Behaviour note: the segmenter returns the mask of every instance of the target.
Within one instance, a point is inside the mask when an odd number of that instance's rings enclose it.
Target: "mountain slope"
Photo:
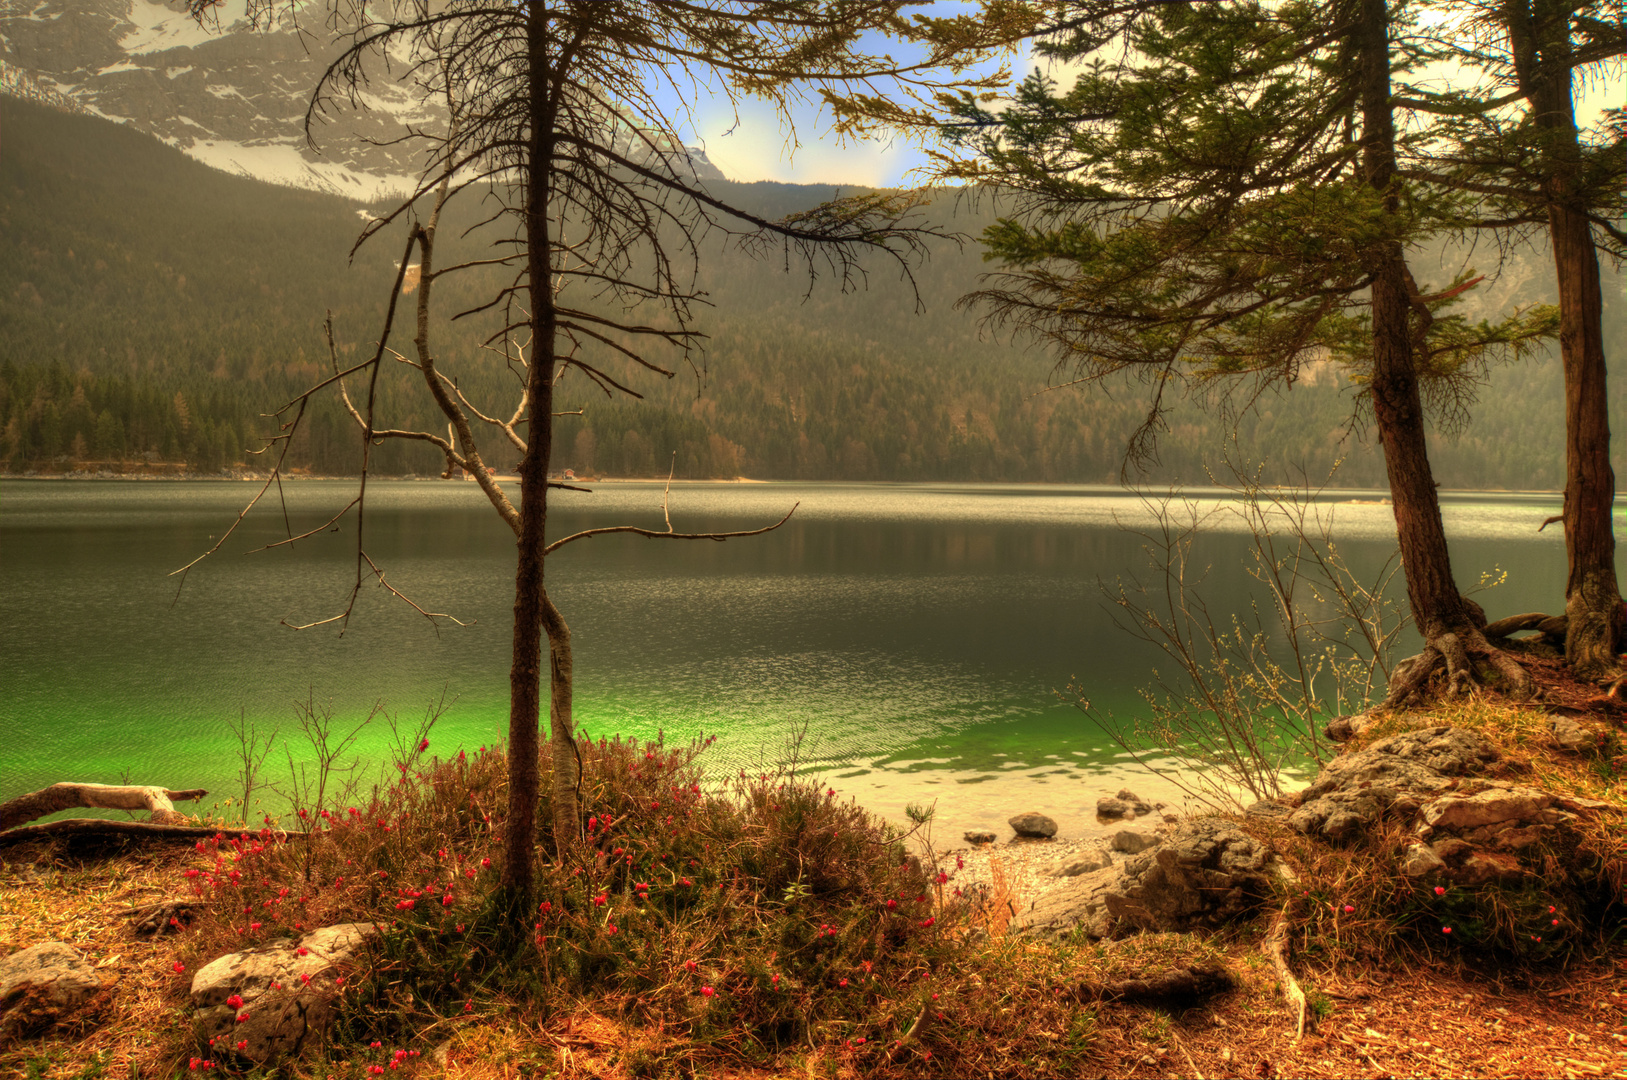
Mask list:
[[[207,470],[237,461],[270,430],[264,415],[329,368],[321,322],[331,310],[340,360],[355,363],[377,335],[402,237],[383,235],[346,261],[366,204],[227,176],[125,126],[0,96],[0,230],[15,257],[0,262],[0,457],[12,472],[124,456],[188,461]],[[587,411],[560,421],[559,464],[608,475],[662,475],[676,450],[678,475],[891,480],[1109,481],[1116,477],[1126,439],[1142,416],[1143,389],[1132,384],[1043,392],[1053,364],[1046,356],[980,334],[975,315],[953,309],[983,269],[976,247],[941,244],[916,276],[925,313],[892,267],[873,265],[868,289],[848,295],[769,260],[752,260],[715,237],[704,242],[701,283],[714,306],[698,313],[707,351],[674,379],[623,371],[645,400],[608,400],[583,382],[566,381],[567,400]],[[1456,440],[1436,440],[1437,475],[1451,487],[1555,488],[1562,479],[1559,371],[1551,361],[1494,372],[1469,429]],[[1343,437],[1353,404],[1350,388],[1328,370],[1313,372],[1290,392],[1266,394],[1237,424],[1243,447],[1279,466],[1302,461],[1315,473],[1344,453],[1343,483],[1379,486],[1384,475],[1377,453]],[[436,326],[437,349],[466,391],[496,411],[513,401],[513,375],[479,344],[491,326],[468,320]],[[1156,478],[1203,481],[1202,461],[1222,446],[1227,427],[1189,402],[1173,413]],[[294,448],[294,463],[327,473],[352,469],[358,451],[353,428],[333,401],[323,401]],[[380,378],[380,425],[445,430],[411,368],[392,363]],[[719,184],[728,197],[778,216],[831,196],[829,188]],[[1551,277],[1539,253],[1509,268],[1486,302],[1541,300]],[[390,444],[374,458],[384,472],[440,472],[440,462],[422,447]],[[439,294],[438,312],[447,316],[487,295],[496,280],[472,278]],[[941,222],[975,234],[988,217],[946,204],[932,209]],[[1624,343],[1619,295],[1609,305],[1613,358]]]

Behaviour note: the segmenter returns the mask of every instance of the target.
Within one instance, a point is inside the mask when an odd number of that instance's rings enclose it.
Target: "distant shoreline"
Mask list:
[[[221,472],[212,474],[80,472],[68,473],[0,472],[0,481],[72,481],[105,480],[144,482],[157,481],[264,483],[265,474]],[[986,486],[1020,486],[1041,488],[1102,487],[1096,484],[1031,481],[945,480],[849,480],[837,478],[824,478],[813,480],[769,480],[744,477],[695,479],[673,478],[675,484],[752,485],[843,483],[909,484],[962,484]],[[1441,495],[1509,495],[1562,496],[1561,489],[1465,489],[1439,488]],[[576,484],[667,483],[667,476],[619,476],[586,478],[554,482]],[[473,481],[449,481],[433,474],[405,474],[370,477],[379,481],[451,483],[473,484]],[[284,482],[356,480],[354,475],[301,474],[283,475]],[[1362,505],[1389,505],[1387,498],[1370,499],[1354,497],[1330,501]],[[1384,490],[1358,487],[1342,488],[1323,488],[1324,496],[1330,497],[1342,492],[1358,493]],[[498,474],[493,478],[503,483],[519,483],[517,474]],[[1627,500],[1627,490],[1617,494],[1618,503]],[[1200,488],[1181,489],[1193,494]]]

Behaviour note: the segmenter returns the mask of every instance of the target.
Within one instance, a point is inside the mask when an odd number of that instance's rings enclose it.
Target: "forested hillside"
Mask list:
[[[321,322],[332,311],[341,363],[360,360],[376,338],[401,243],[388,233],[346,258],[368,206],[217,173],[135,130],[0,97],[0,231],[7,253],[0,266],[0,467],[13,473],[183,462],[201,473],[260,460],[244,457],[272,429],[266,415],[329,367]],[[698,311],[707,348],[670,381],[643,371],[617,372],[646,398],[610,400],[585,381],[567,387],[566,400],[585,414],[561,419],[556,462],[584,474],[663,475],[675,451],[678,475],[808,479],[1099,482],[1117,477],[1127,437],[1142,418],[1145,389],[1132,384],[1041,391],[1066,377],[1043,355],[980,332],[975,315],[952,308],[984,269],[975,245],[940,244],[916,277],[924,313],[896,268],[876,261],[865,290],[849,294],[773,257],[757,262],[713,236],[703,245],[702,282],[714,307]],[[1555,488],[1562,484],[1560,377],[1556,362],[1495,371],[1465,433],[1436,441],[1437,476],[1452,487]],[[1331,370],[1285,392],[1265,394],[1237,423],[1247,452],[1283,467],[1302,462],[1317,472],[1343,454],[1345,485],[1382,484],[1379,456],[1347,431],[1354,398]],[[499,356],[478,347],[492,323],[474,319],[436,327],[438,348],[470,397],[496,411],[512,406],[518,384]],[[1227,424],[1187,402],[1162,438],[1158,479],[1202,480],[1202,460],[1222,446]],[[323,399],[293,449],[293,464],[323,474],[349,471],[358,459],[357,435],[336,401]],[[379,425],[445,430],[414,369],[391,363],[380,381]],[[731,184],[728,197],[782,215],[830,197],[830,188]],[[374,462],[386,473],[438,473],[443,463],[424,446],[393,443],[376,450]],[[945,199],[931,213],[948,227],[975,235],[990,218],[988,209]],[[1545,254],[1527,252],[1515,301],[1550,299]],[[447,316],[475,301],[494,279],[470,279],[437,292],[437,308]],[[1607,290],[1607,331],[1615,360],[1625,338],[1619,287]],[[443,260],[459,253],[447,228]],[[407,348],[405,323],[391,343]]]

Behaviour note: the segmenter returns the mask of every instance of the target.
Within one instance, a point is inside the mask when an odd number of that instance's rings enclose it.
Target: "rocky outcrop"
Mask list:
[[[1400,860],[1404,874],[1415,878],[1444,880],[1463,885],[1516,881],[1528,871],[1541,870],[1540,860],[1522,860],[1522,854],[1536,846],[1558,847],[1565,843],[1565,832],[1580,814],[1608,808],[1606,803],[1557,795],[1533,787],[1481,776],[1500,756],[1486,739],[1458,728],[1437,725],[1399,734],[1333,760],[1323,768],[1315,783],[1297,797],[1298,807],[1259,803],[1249,813],[1267,817],[1284,815],[1296,831],[1334,843],[1349,843],[1383,820],[1400,821],[1412,830]]]
[[[1008,823],[1019,837],[1035,839],[1048,839],[1055,836],[1058,830],[1058,824],[1050,817],[1036,810],[1016,815],[1009,819]]]
[[[1055,877],[1076,877],[1103,869],[1112,864],[1112,856],[1098,844],[1090,844],[1060,859],[1050,870],[1050,874]]]
[[[370,923],[349,923],[315,930],[297,941],[288,939],[257,949],[221,956],[197,972],[191,987],[195,1033],[200,1043],[230,1050],[239,1057],[260,1064],[291,1057],[320,1042],[326,1034],[346,969],[378,929]]]
[[[39,1035],[57,1027],[80,1025],[94,1021],[107,1004],[108,994],[91,961],[77,950],[63,943],[48,940],[0,960],[0,1048],[24,1037]]]
[[[1181,823],[1153,847],[1120,863],[1081,876],[1043,894],[1011,922],[1011,929],[1060,936],[1078,929],[1097,939],[1134,931],[1182,930],[1219,924],[1249,912],[1270,894],[1273,879],[1284,873],[1270,849],[1230,821],[1202,817]]]
[[[963,833],[964,840],[970,843],[980,845],[993,843],[997,838],[997,834],[990,830],[970,830]]]

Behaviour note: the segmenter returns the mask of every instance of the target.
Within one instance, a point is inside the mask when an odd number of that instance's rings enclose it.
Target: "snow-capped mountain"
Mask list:
[[[303,4],[304,15],[258,29],[246,20],[244,0],[228,0],[204,26],[187,14],[184,0],[6,0],[0,7],[0,92],[32,97],[136,126],[218,169],[273,182],[327,191],[365,200],[409,190],[422,162],[420,146],[387,144],[405,134],[408,125],[436,126],[436,109],[422,101],[411,83],[394,81],[380,63],[358,99],[363,108],[337,110],[312,127],[315,147],[306,139],[305,118],[311,94],[338,48],[325,29],[322,4]],[[690,151],[701,178],[723,178],[701,151]]]

